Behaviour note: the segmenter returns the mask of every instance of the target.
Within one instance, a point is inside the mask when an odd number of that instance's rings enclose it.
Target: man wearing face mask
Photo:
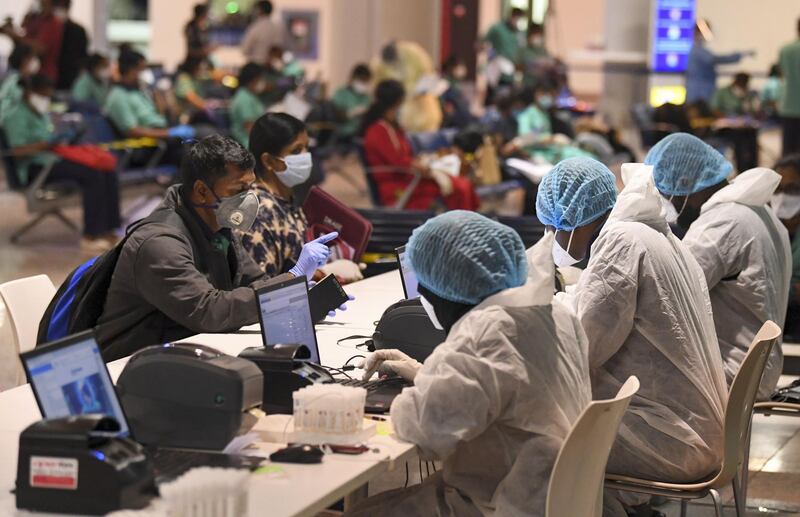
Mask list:
[[[238,78],[238,86],[229,106],[229,114],[231,125],[231,133],[234,138],[245,147],[248,147],[250,131],[254,123],[267,109],[260,98],[266,86],[263,67],[254,63],[247,63],[240,71]]]
[[[677,223],[687,231],[683,241],[703,269],[710,293],[714,319],[728,383],[732,381],[755,336],[765,321],[772,320],[782,327],[786,312],[792,264],[788,233],[768,205],[781,179],[777,172],[764,168],[751,169],[741,174],[729,183],[727,179],[733,168],[721,154],[698,138],[685,133],[676,133],[668,136],[653,147],[644,162],[652,166],[656,186],[663,196],[668,197],[678,213]],[[783,358],[780,342],[773,349],[764,373],[758,395],[759,399],[768,399],[775,387],[782,372]]]
[[[8,59],[8,65],[9,69],[5,77],[0,85],[0,124],[2,121],[5,113],[11,108],[17,105],[22,101],[23,95],[23,85],[27,80],[39,71],[40,67],[40,62],[34,51],[33,47],[23,43],[19,43],[14,48]]]
[[[453,54],[442,63],[442,75],[449,85],[439,98],[442,105],[444,118],[442,126],[463,129],[475,120],[470,109],[470,103],[463,91],[461,86],[468,78],[468,70],[466,65],[462,59]]]
[[[601,162],[588,158],[571,158],[558,163],[541,181],[537,197],[537,217],[556,233],[552,249],[556,265],[567,265],[585,257],[594,229],[603,227],[591,248],[591,257],[575,289],[573,303],[589,340],[589,362],[594,399],[612,398],[627,378],[635,374],[642,382],[624,417],[608,463],[608,472],[661,481],[689,482],[706,477],[718,469],[722,456],[723,412],[728,395],[704,275],[691,253],[671,232],[665,220],[661,199],[648,169],[632,175],[618,198],[613,174]],[[606,494],[606,515],[624,516],[623,502],[616,494]],[[625,505],[633,507],[646,504],[646,499],[634,497],[623,500]],[[646,508],[640,508],[638,515],[649,515]]]
[[[35,74],[27,80],[22,100],[9,109],[3,120],[5,137],[16,160],[17,183],[25,187],[52,164],[45,183],[77,183],[80,187],[83,203],[83,235],[80,246],[84,251],[96,253],[109,249],[116,241],[115,230],[121,225],[120,216],[118,178],[115,173],[100,171],[79,163],[59,158],[53,151],[54,146],[67,142],[74,136],[73,131],[55,132],[49,118],[49,108],[54,90],[52,82],[42,74]]]
[[[334,106],[339,112],[344,121],[337,127],[337,133],[341,139],[348,140],[356,135],[360,126],[361,118],[368,108],[371,101],[370,95],[372,74],[367,64],[361,63],[352,68],[350,82],[336,91],[331,100]]]
[[[419,280],[421,300],[434,325],[445,330],[448,338],[421,364],[397,350],[379,350],[365,360],[365,379],[376,373],[399,375],[415,383],[396,398],[391,407],[392,423],[398,438],[418,445],[422,457],[443,460],[444,469],[416,486],[381,494],[355,507],[349,515],[433,515],[448,516],[507,515],[544,515],[548,482],[555,459],[567,433],[591,398],[587,354],[587,339],[572,309],[553,299],[552,281],[554,272],[550,257],[551,235],[544,238],[526,254],[521,240],[514,230],[473,212],[452,211],[432,219],[414,231],[405,249]]]
[[[72,87],[70,96],[72,101],[94,104],[98,108],[102,107],[108,94],[111,73],[109,60],[103,55],[95,53],[88,57],[86,67],[78,77]]]
[[[108,361],[126,356],[146,346],[178,340],[197,333],[228,332],[259,321],[252,287],[268,278],[244,250],[234,230],[247,230],[258,214],[258,198],[250,188],[255,180],[253,157],[247,150],[230,138],[215,135],[203,139],[189,150],[182,166],[182,184],[170,187],[162,203],[128,239],[122,249],[110,284],[103,313],[99,319],[96,331],[104,359]],[[313,273],[319,262],[326,260],[324,241],[309,244],[291,273],[295,276]]]

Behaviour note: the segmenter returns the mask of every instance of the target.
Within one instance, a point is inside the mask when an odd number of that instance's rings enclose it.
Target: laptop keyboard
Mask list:
[[[369,393],[377,390],[383,386],[401,385],[406,384],[405,380],[399,377],[390,377],[392,378],[366,381],[359,379],[336,379],[337,383],[345,386],[365,388]]]

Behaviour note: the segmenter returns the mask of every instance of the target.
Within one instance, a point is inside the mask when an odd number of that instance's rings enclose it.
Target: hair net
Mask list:
[[[431,219],[414,231],[407,245],[407,254],[420,284],[441,298],[459,303],[476,305],[489,296],[502,290],[524,285],[527,275],[527,264],[524,246],[518,234],[510,228],[474,212],[457,210],[451,211]]]
[[[663,195],[670,195],[687,196],[719,183],[726,179],[733,169],[732,165],[718,151],[695,136],[685,133],[675,133],[666,137],[652,147],[645,158],[644,163],[655,167],[653,172],[656,186]]]
[[[584,157],[577,157],[561,161],[543,178],[538,190],[536,205],[537,215],[540,221],[559,230],[570,230],[589,224],[608,212],[613,208],[617,195],[615,177],[605,165],[595,159]]]

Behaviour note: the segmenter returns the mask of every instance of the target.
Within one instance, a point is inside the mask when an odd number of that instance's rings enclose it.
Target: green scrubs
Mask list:
[[[23,94],[23,90],[19,83],[19,73],[12,70],[0,84],[0,121],[2,121],[4,116],[10,108],[18,104],[22,101]]]
[[[166,128],[166,120],[159,112],[149,97],[139,90],[115,85],[111,90],[106,100],[103,111],[111,120],[117,129],[127,134],[134,127],[154,128]]]
[[[336,108],[347,116],[347,121],[339,125],[338,132],[343,137],[352,137],[357,133],[359,128],[361,117],[359,116],[354,117],[350,115],[353,110],[360,108],[366,109],[370,104],[370,98],[368,95],[356,92],[352,87],[347,86],[338,89],[334,94],[332,98],[332,103]]]
[[[792,285],[800,284],[800,229],[795,234],[792,244]]]
[[[520,46],[520,36],[518,31],[512,29],[504,20],[491,26],[484,39],[491,45],[495,53],[505,57],[514,63],[518,63]]]
[[[779,111],[780,115],[787,117],[800,118],[800,88],[796,87],[800,84],[800,39],[783,47],[780,52],[779,63],[783,76],[785,85],[790,86],[783,89],[783,96],[780,104]]]
[[[244,87],[240,87],[236,92],[231,101],[229,109],[229,114],[231,125],[231,132],[233,137],[244,146],[248,148],[249,140],[249,130],[246,126],[254,122],[264,113],[266,109],[263,103],[252,91]]]
[[[10,147],[13,148],[48,141],[53,133],[53,127],[51,121],[46,115],[42,115],[34,110],[25,102],[20,102],[9,109],[3,121],[6,138]],[[29,169],[31,165],[44,167],[57,159],[56,155],[48,152],[41,152],[29,157],[18,159],[16,171],[19,182],[23,185],[27,185],[30,179]]]
[[[107,84],[97,80],[89,73],[84,70],[79,76],[73,85],[71,91],[71,96],[72,100],[82,102],[93,102],[99,107],[103,106],[109,91],[109,87]]]
[[[711,101],[711,108],[727,116],[741,115],[745,115],[745,106],[742,98],[736,96],[731,86],[717,89]]]
[[[186,73],[182,73],[177,76],[174,89],[175,95],[182,113],[193,114],[198,111],[196,107],[190,103],[187,99],[188,94],[193,92],[202,99],[205,95],[204,88],[202,81],[195,79],[190,75]]]

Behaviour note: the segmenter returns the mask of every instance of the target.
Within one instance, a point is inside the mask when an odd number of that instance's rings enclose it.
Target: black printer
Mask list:
[[[195,449],[221,450],[234,438],[249,431],[257,419],[248,410],[261,407],[264,375],[257,366],[249,361],[221,353],[207,346],[185,343],[153,346],[141,350],[132,356],[118,379],[116,386],[133,434],[139,442],[149,445]]]

